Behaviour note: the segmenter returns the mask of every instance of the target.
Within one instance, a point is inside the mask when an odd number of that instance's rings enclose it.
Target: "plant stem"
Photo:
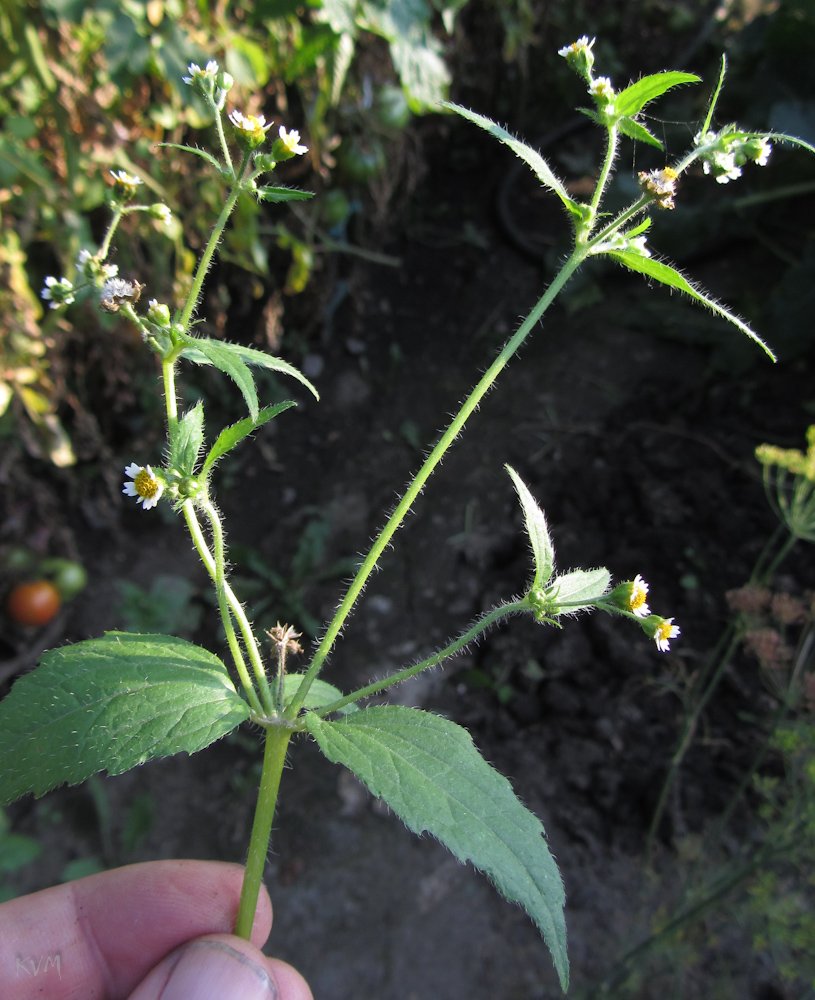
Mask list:
[[[250,939],[264,869],[267,856],[276,802],[288,744],[292,734],[290,729],[280,726],[269,726],[266,731],[263,766],[257,803],[254,818],[235,931],[236,935],[245,939]]]
[[[109,226],[97,255],[100,260],[104,261],[108,254],[113,236],[124,214],[124,206],[117,206],[114,210]]]
[[[529,610],[529,606],[525,599],[507,604],[495,609],[484,616],[470,628],[446,647],[413,666],[394,673],[381,680],[359,689],[315,711],[318,716],[323,717],[337,711],[351,703],[374,694],[388,687],[406,680],[424,670],[435,666],[470,643],[482,632],[505,617]]]
[[[591,204],[591,226],[596,220],[596,214],[609,177],[616,153],[618,142],[618,131],[616,126],[610,126],[608,129],[608,141],[605,159],[602,167],[600,176],[596,185]]]
[[[220,611],[227,639],[239,677],[246,693],[249,703],[255,713],[260,716],[264,716],[264,708],[261,704],[253,685],[236,638],[226,601],[226,587],[225,582],[222,589],[217,587],[217,562],[210,551],[200,526],[191,499],[186,499],[182,507],[194,544],[207,570],[215,581]]]
[[[181,315],[178,321],[183,331],[187,330],[191,317],[196,305],[207,273],[216,249],[232,211],[242,190],[242,180],[250,161],[248,152],[244,157],[224,206],[220,213],[197,268],[191,289]]]
[[[464,426],[467,420],[494,382],[500,372],[520,347],[530,332],[585,257],[587,251],[582,248],[575,250],[532,310],[469,395],[433,450],[421,467],[369,551],[327,629],[301,684],[287,710],[287,717],[292,718],[297,714],[313,681],[334,644],[343,625],[382,553],[401,524],[433,471]]]
[[[177,403],[177,399],[175,387],[175,365],[174,361],[170,361],[162,360],[162,372],[165,395],[165,401],[170,437],[172,437],[172,433],[178,424]]]

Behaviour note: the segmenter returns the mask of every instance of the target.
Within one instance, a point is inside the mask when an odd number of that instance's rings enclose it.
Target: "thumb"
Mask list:
[[[130,996],[128,1000],[312,1000],[312,995],[304,979],[286,963],[267,958],[260,950],[244,940],[230,935],[211,935],[186,943],[162,960],[147,976]]]

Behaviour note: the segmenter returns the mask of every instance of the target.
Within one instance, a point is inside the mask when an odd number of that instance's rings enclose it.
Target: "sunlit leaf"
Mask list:
[[[526,527],[533,552],[535,567],[535,574],[531,589],[537,590],[545,586],[551,577],[554,566],[554,550],[543,511],[539,508],[533,496],[513,468],[506,464],[507,470],[512,480],[522,505]]]
[[[694,74],[675,71],[667,71],[644,77],[627,87],[614,98],[614,112],[628,117],[640,111],[647,103],[674,87],[683,84],[700,82],[701,78]]]
[[[219,435],[207,455],[200,474],[205,477],[210,471],[216,462],[250,434],[267,422],[291,407],[297,404],[293,401],[286,401],[275,405],[263,408],[259,411],[257,419],[246,418],[224,429]]]

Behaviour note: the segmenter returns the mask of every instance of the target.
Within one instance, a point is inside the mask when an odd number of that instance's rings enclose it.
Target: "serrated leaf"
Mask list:
[[[282,186],[263,186],[256,189],[255,194],[259,201],[278,203],[299,200],[305,200],[314,197],[314,192]]]
[[[554,551],[545,517],[529,490],[512,467],[505,465],[517,492],[523,509],[526,528],[533,552],[535,567],[535,574],[531,589],[536,590],[543,588],[551,577],[554,567]]]
[[[610,573],[605,567],[593,570],[575,570],[557,577],[546,596],[549,607],[546,613],[557,614],[570,613],[581,610],[600,598],[607,592],[610,581]],[[568,603],[569,607],[562,607]]]
[[[156,144],[159,147],[174,148],[183,151],[192,153],[201,157],[208,161],[217,169],[219,173],[222,171],[223,167],[213,155],[206,151],[195,147],[174,143],[161,142]]]
[[[458,858],[485,872],[507,900],[520,903],[539,927],[552,954],[563,990],[569,986],[563,887],[557,866],[546,845],[542,824],[516,797],[508,781],[481,758],[467,731],[445,719],[420,710],[396,706],[369,708],[339,721],[325,721],[310,712],[305,718],[306,725],[329,760],[344,764],[416,834],[430,833]]]
[[[170,467],[187,476],[193,475],[198,456],[203,445],[204,433],[204,415],[202,402],[199,400],[193,408],[183,415],[172,433],[170,460]]]
[[[216,462],[238,444],[242,440],[261,426],[279,414],[296,405],[295,401],[286,401],[275,405],[261,408],[256,419],[246,418],[224,429],[219,435],[207,455],[200,474],[205,477],[210,471]]]
[[[694,74],[675,71],[667,71],[644,77],[626,88],[614,98],[614,113],[626,116],[635,115],[649,102],[674,87],[682,84],[700,82],[701,78]]]
[[[485,130],[511,148],[513,152],[530,166],[543,185],[556,193],[571,214],[578,218],[582,217],[580,205],[569,196],[562,182],[558,179],[542,156],[534,149],[512,135],[490,119],[451,102],[443,102],[443,106],[447,107]]]
[[[252,373],[244,362],[236,346],[228,343],[207,338],[193,338],[185,335],[184,339],[207,359],[213,365],[233,379],[240,390],[246,402],[252,420],[257,419],[259,408],[257,393]]]
[[[248,706],[238,695],[223,664],[214,654],[176,637],[109,632],[103,638],[84,641],[44,653],[38,668],[20,678],[0,705],[0,805],[29,792],[39,796],[65,782],[75,785],[103,769],[116,775],[152,759],[181,752],[194,753],[228,733],[249,716]]]
[[[630,251],[607,251],[610,256],[629,269],[646,275],[670,287],[677,289],[705,305],[715,313],[733,324],[754,341],[775,361],[776,357],[772,351],[756,333],[744,322],[726,308],[690,283],[688,279],[677,270],[661,262]]]
[[[632,118],[628,117],[623,117],[618,123],[618,127],[621,132],[632,139],[646,143],[661,149],[663,148],[661,141],[654,136],[643,126]]]
[[[226,348],[247,365],[265,368],[294,378],[302,384],[319,400],[319,393],[306,377],[297,369],[283,360],[253,348],[219,341],[213,342]],[[186,337],[187,346],[183,349],[181,356],[199,365],[205,365],[214,363],[197,347],[201,342],[198,338]]]

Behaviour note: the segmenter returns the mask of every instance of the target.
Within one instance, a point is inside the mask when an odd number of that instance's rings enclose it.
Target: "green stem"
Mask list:
[[[217,220],[212,233],[197,268],[192,286],[179,321],[182,330],[186,331],[200,294],[207,273],[213,258],[215,251],[242,189],[242,180],[250,161],[250,155],[246,153],[225,204]]]
[[[789,534],[778,552],[763,573],[760,581],[762,585],[766,585],[770,583],[775,573],[783,561],[797,542],[798,540],[797,535]]]
[[[245,939],[250,939],[264,869],[267,857],[276,802],[288,744],[292,734],[290,729],[279,726],[270,726],[266,731],[264,758],[258,798],[256,806],[235,931],[236,935]]]
[[[420,662],[355,691],[315,711],[318,716],[323,717],[339,710],[347,705],[374,694],[388,687],[406,680],[424,670],[435,666],[467,645],[485,630],[502,619],[513,614],[529,610],[529,606],[526,599],[503,605],[484,616],[473,626],[446,647]]]
[[[379,558],[412,506],[433,471],[464,426],[467,420],[494,382],[500,372],[520,347],[530,332],[585,257],[586,250],[581,248],[573,253],[536,305],[472,391],[416,475],[365,558],[324,635],[300,686],[287,710],[288,718],[296,716],[314,679],[318,674],[341,629]]]
[[[169,428],[171,436],[178,423],[177,398],[175,387],[175,362],[162,359],[162,372],[165,396],[165,402]]]
[[[212,99],[209,102],[214,112],[216,128],[224,160],[230,172],[234,175],[234,169],[224,131],[221,111]]]
[[[103,262],[108,254],[113,236],[124,214],[124,206],[118,206],[114,209],[111,221],[100,248],[96,256]]]
[[[224,593],[232,614],[238,622],[244,642],[264,699],[269,691],[268,682],[258,647],[257,642],[243,607],[228,582],[224,579]],[[217,584],[217,571],[215,561],[204,538],[194,507],[192,500],[186,500],[183,509],[194,543],[211,578]],[[243,684],[247,691],[254,689],[241,656],[236,665]],[[266,713],[259,703],[251,703],[259,715],[270,714],[271,698],[270,692]]]
[[[211,577],[216,580],[216,589],[218,593],[219,608],[228,642],[235,666],[251,707],[256,715],[263,716],[264,711],[247,670],[234,630],[224,594],[217,587],[217,563],[210,551],[195,513],[192,500],[186,499],[182,508],[195,546]]]
[[[589,241],[588,246],[592,247],[602,242],[617,231],[621,226],[631,218],[645,209],[653,202],[653,197],[648,194],[644,194],[631,205],[617,216],[614,220],[607,225],[595,236]]]
[[[601,199],[610,175],[616,153],[618,142],[618,131],[616,125],[608,127],[608,141],[605,159],[601,171],[600,176],[596,185],[591,204],[591,226],[595,222]]]

